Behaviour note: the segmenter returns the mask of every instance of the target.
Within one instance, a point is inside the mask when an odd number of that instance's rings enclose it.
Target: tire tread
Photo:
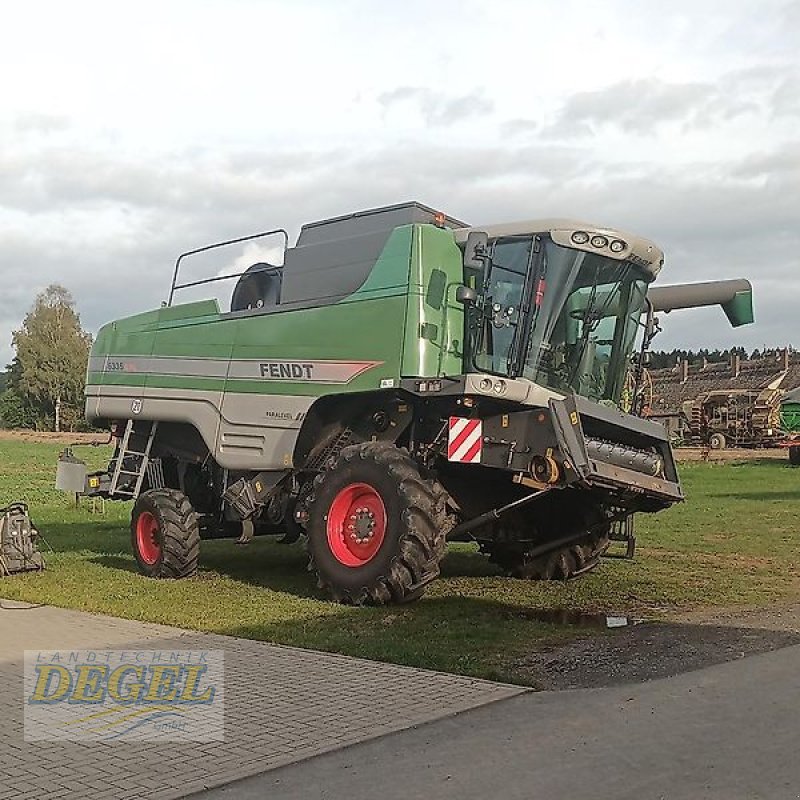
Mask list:
[[[397,546],[397,552],[385,573],[365,586],[358,589],[337,586],[334,581],[319,570],[310,551],[309,569],[316,573],[319,588],[326,590],[335,601],[354,605],[371,604],[379,605],[391,602],[408,602],[420,596],[427,585],[438,576],[440,561],[446,551],[446,535],[452,524],[446,509],[447,493],[435,479],[426,479],[407,451],[390,443],[378,441],[352,445],[344,448],[335,463],[326,471],[317,476],[314,482],[314,492],[309,501],[309,512],[314,513],[315,497],[326,482],[342,465],[351,463],[358,459],[373,462],[385,468],[395,481],[395,489],[403,510],[401,515],[402,529]]]

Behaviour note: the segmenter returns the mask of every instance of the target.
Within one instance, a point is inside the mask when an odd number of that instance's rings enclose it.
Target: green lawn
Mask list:
[[[542,643],[576,635],[575,629],[543,624],[532,617],[536,609],[557,608],[658,616],[706,606],[763,605],[800,598],[800,527],[796,523],[800,489],[800,473],[783,461],[762,461],[745,464],[683,464],[682,471],[688,502],[662,514],[638,518],[639,548],[634,562],[607,559],[595,573],[568,585],[533,583],[502,578],[472,547],[455,544],[443,563],[443,575],[419,602],[403,607],[351,608],[328,603],[315,586],[301,545],[285,546],[262,538],[243,548],[230,541],[202,542],[200,575],[185,581],[156,581],[138,575],[130,551],[128,526],[129,504],[107,503],[105,515],[91,512],[86,500],[77,510],[72,499],[52,489],[59,445],[0,440],[0,505],[17,499],[28,502],[35,521],[54,552],[46,552],[48,571],[0,579],[0,596],[308,647],[484,677],[525,682],[514,662]],[[80,448],[81,456],[100,466],[109,456],[105,448]]]

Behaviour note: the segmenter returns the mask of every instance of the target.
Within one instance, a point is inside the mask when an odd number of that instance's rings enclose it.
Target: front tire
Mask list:
[[[200,537],[198,516],[187,497],[180,491],[168,489],[154,489],[141,494],[136,500],[131,517],[131,536],[133,552],[140,572],[150,577],[165,578],[182,578],[191,576],[197,571]]]
[[[331,468],[317,477],[308,506],[309,514],[307,529],[310,568],[317,573],[319,587],[326,590],[335,601],[354,604],[382,604],[411,601],[419,597],[439,573],[439,563],[445,552],[447,527],[446,494],[437,481],[423,479],[418,467],[406,451],[384,442],[368,442],[344,448]]]
[[[789,447],[788,455],[790,464],[795,466],[800,465],[800,446],[796,445]]]

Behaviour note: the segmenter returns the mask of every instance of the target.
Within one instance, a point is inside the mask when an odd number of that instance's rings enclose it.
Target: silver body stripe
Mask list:
[[[307,359],[225,359],[152,356],[107,355],[89,357],[88,372],[119,375],[142,374],[223,379],[260,380],[275,382],[346,384],[362,373],[384,363],[380,361],[350,361]]]

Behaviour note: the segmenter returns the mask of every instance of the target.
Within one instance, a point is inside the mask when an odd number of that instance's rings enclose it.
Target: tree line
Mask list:
[[[67,289],[57,284],[52,284],[37,296],[32,308],[25,317],[19,330],[12,332],[12,344],[15,354],[12,361],[0,375],[0,428],[29,428],[39,430],[85,430],[83,391],[88,356],[92,341],[91,335],[82,328],[73,298]]]
[[[703,348],[696,350],[688,349],[675,349],[667,351],[651,351],[649,369],[662,369],[671,368],[685,358],[692,365],[702,363],[705,359],[707,363],[728,363],[734,355],[739,355],[742,360],[754,360],[772,358],[778,359],[785,348],[773,348],[755,349],[749,352],[743,347],[735,347],[724,349],[713,349]],[[793,348],[789,346],[789,351],[793,353]]]

